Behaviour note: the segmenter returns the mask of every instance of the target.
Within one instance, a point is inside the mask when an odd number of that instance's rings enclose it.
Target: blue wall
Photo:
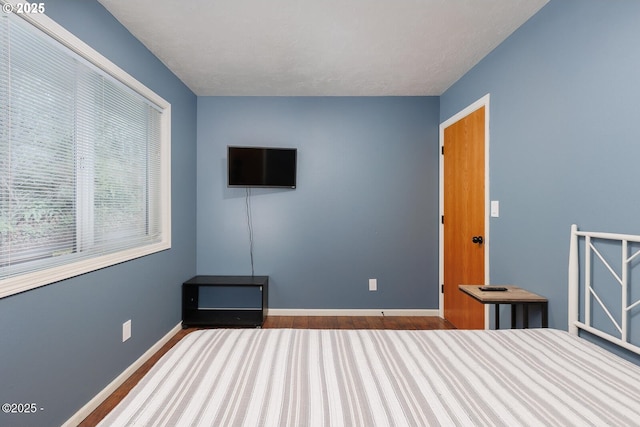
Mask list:
[[[640,2],[633,0],[553,0],[442,96],[440,117],[442,122],[486,93],[491,93],[490,189],[491,199],[500,201],[500,218],[491,218],[490,274],[492,282],[517,284],[546,296],[550,299],[550,326],[567,329],[567,277],[570,224],[575,223],[584,230],[640,234],[637,169],[640,156],[640,130],[638,122],[640,91],[640,48]]]
[[[173,238],[171,250],[149,256],[0,300],[0,402],[35,403],[44,410],[34,415],[7,415],[0,412],[0,426],[59,426],[84,405],[180,321],[180,284],[195,273],[195,215],[196,97],[101,6],[95,1],[46,0],[46,14],[153,90],[172,104],[172,216]],[[122,322],[132,319],[132,338],[125,343],[121,342]]]
[[[255,275],[270,275],[269,308],[288,309],[436,309],[438,305],[438,124],[439,101],[437,97],[307,98],[256,98],[198,97],[198,209],[197,274],[251,274],[248,230],[245,207],[245,189],[226,187],[226,145],[259,145],[298,148],[298,185],[296,189],[253,189],[251,199],[254,236]],[[378,292],[368,291],[368,278],[378,278]]]

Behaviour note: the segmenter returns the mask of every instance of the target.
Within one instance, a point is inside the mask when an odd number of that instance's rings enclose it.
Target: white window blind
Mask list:
[[[170,109],[168,104],[44,16],[37,16],[35,21],[10,13],[1,13],[0,18],[0,297],[168,248],[170,244],[169,170],[168,166]]]

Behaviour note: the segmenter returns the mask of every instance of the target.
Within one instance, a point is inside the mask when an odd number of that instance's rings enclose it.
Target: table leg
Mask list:
[[[495,309],[495,328],[497,331],[500,327],[500,304],[496,304],[494,305]]]
[[[515,329],[516,327],[516,307],[517,309],[516,304],[511,304],[511,329]]]
[[[548,302],[545,302],[541,304],[542,312],[542,327],[544,328],[548,328]]]

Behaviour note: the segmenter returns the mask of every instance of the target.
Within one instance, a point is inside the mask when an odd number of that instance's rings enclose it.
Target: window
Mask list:
[[[43,15],[0,13],[0,297],[6,296],[169,248],[170,244],[170,105],[165,101]]]

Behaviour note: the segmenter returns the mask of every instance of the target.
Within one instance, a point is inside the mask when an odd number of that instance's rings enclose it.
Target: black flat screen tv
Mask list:
[[[228,146],[228,187],[273,187],[296,188],[297,156],[297,149],[290,148],[248,147]]]

